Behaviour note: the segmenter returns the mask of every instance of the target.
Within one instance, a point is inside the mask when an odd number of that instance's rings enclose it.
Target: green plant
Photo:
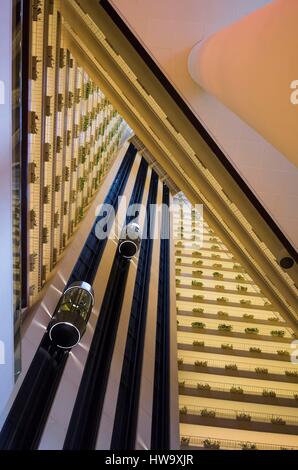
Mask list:
[[[242,421],[251,421],[251,416],[247,413],[237,413],[236,418],[237,420]]]
[[[35,226],[36,228],[37,222],[36,213],[34,209],[31,209],[30,212],[30,227],[32,230]]]
[[[285,331],[283,330],[273,330],[270,332],[271,336],[282,337],[284,337],[285,333]]]
[[[244,392],[242,388],[240,387],[233,386],[230,388],[230,392],[236,394],[243,394]]]
[[[200,413],[202,417],[209,417],[214,418],[216,416],[216,412],[213,410],[209,410],[205,408],[206,409],[202,409]]]
[[[238,292],[247,292],[248,288],[244,286],[240,285],[237,285],[237,288]]]
[[[182,260],[181,258],[176,258],[176,262],[177,264],[181,264]]]
[[[271,419],[271,423],[273,424],[280,425],[286,425],[286,421],[283,419],[279,417],[274,417]]]
[[[276,392],[272,390],[268,390],[264,389],[262,393],[263,396],[266,397],[275,398],[276,396]]]
[[[285,375],[291,377],[298,377],[298,371],[289,370],[285,370]]]
[[[204,347],[205,344],[204,341],[200,341],[194,340],[193,342],[193,346],[200,347]]]
[[[223,279],[224,275],[223,277],[223,274],[217,271],[214,271],[216,272],[212,272],[214,273],[212,274],[214,278],[219,279]]]
[[[240,282],[246,281],[245,280],[244,276],[243,276],[239,274],[239,275],[236,276],[235,279],[236,280]]]
[[[220,263],[215,263],[211,266],[215,269],[220,269],[224,266]]]
[[[229,316],[229,314],[227,312],[223,311],[218,311],[217,314],[218,317],[223,318],[228,318]]]
[[[248,442],[246,443],[241,444],[241,449],[244,450],[257,450],[257,448],[256,444]]]
[[[179,381],[179,387],[184,388],[185,386],[185,381]]]
[[[269,317],[267,320],[271,322],[278,322],[276,323],[280,322],[280,319],[276,317]]]
[[[180,275],[181,273],[181,269],[177,268],[176,269],[175,271],[176,275]]]
[[[232,344],[224,343],[225,344],[221,344],[221,348],[225,350],[233,350],[233,346]]]
[[[190,438],[182,437],[181,440],[180,444],[182,445],[180,446],[185,446],[185,447],[189,446]]]
[[[211,250],[212,250],[216,251],[220,249],[221,248],[217,245],[211,245]]]
[[[286,350],[278,350],[277,353],[278,355],[285,356],[290,356],[290,352]]]
[[[233,328],[232,325],[223,324],[219,324],[218,326],[218,330],[220,331],[224,331],[231,332]]]
[[[196,280],[192,280],[192,286],[194,287],[201,288],[203,287],[203,283]]]
[[[220,259],[220,255],[218,254],[213,254],[215,253],[211,254],[211,259]]]
[[[226,364],[225,366],[225,370],[238,370],[238,368],[237,364]]]
[[[226,297],[219,297],[215,300],[219,303],[228,303],[229,301],[230,300]]]
[[[192,328],[204,329],[206,325],[204,324],[206,323],[200,322],[192,322],[191,324]]]
[[[249,350],[249,352],[256,353],[261,353],[262,351],[260,348],[256,347],[250,347]]]
[[[251,300],[245,299],[241,299],[240,302],[241,305],[251,305],[252,301],[251,303]]]
[[[178,358],[177,362],[178,364],[178,366],[183,364],[183,358]]]
[[[220,443],[217,441],[213,441],[209,439],[207,439],[203,441],[203,444],[204,448],[209,449],[216,450],[220,449]]]
[[[246,314],[246,313],[241,316],[245,319],[251,320],[254,319],[254,315],[252,314]]]
[[[181,284],[181,280],[180,279],[176,279],[176,286],[179,286]]]
[[[196,277],[200,277],[203,273],[203,271],[199,270],[195,270],[197,271],[192,271],[192,276]]]
[[[200,301],[204,299],[204,295],[193,295],[193,301]]]
[[[238,270],[242,268],[241,267],[239,264],[234,264],[233,267],[234,270]]]
[[[180,415],[186,415],[188,411],[187,407],[185,406],[184,406],[178,411],[180,411]]]
[[[268,374],[268,370],[269,369],[265,368],[256,367],[255,370],[256,373],[259,374]]]
[[[198,367],[207,367],[208,365],[207,361],[198,361],[198,360],[194,362],[194,365]]]
[[[202,266],[203,265],[203,261],[201,260],[196,260],[195,262],[195,259],[192,263],[193,266]]]
[[[221,290],[221,291],[225,290],[225,286],[223,285],[215,285],[215,289],[217,290]]]
[[[180,241],[178,242],[177,243],[177,247],[183,247],[184,246],[182,242]]]
[[[182,251],[180,250],[176,250],[175,254],[177,255],[181,255],[182,253]]]
[[[211,390],[211,386],[207,383],[205,384],[197,383],[197,389],[199,390],[203,390],[207,391]]]
[[[257,328],[245,328],[245,330],[244,330],[246,334],[255,334],[255,335],[259,333],[259,329]]]
[[[192,251],[192,256],[195,257],[201,257],[202,255],[202,253],[198,251],[194,251],[193,253]]]
[[[205,309],[196,307],[192,309],[193,314],[194,313],[198,313],[203,314],[204,312],[204,310]]]

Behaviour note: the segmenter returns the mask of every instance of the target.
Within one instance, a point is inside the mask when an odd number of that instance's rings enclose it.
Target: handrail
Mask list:
[[[257,394],[263,397],[263,391],[267,390],[273,391],[277,394],[277,398],[283,398],[294,399],[294,390],[286,389],[281,389],[274,387],[262,387],[252,386],[244,384],[238,383],[232,383],[232,384],[217,382],[209,381],[205,381],[197,380],[199,381],[187,380],[181,380],[185,383],[181,388],[187,387],[196,389],[200,390],[199,385],[205,386],[207,383],[210,387],[209,391],[217,391],[230,392],[232,387],[239,387],[243,389],[243,394],[255,395]],[[238,394],[231,392],[236,399]]]
[[[272,423],[272,420],[278,419],[280,418],[284,422],[280,424],[293,425],[298,425],[298,417],[289,415],[283,415],[279,413],[266,413],[253,411],[241,410],[236,410],[227,408],[207,407],[202,407],[196,406],[189,404],[183,404],[180,408],[180,414],[198,415],[202,416],[202,412],[215,412],[215,417],[224,418],[228,418],[240,420],[239,415],[245,415],[251,419],[243,419],[243,421],[266,422]],[[187,412],[183,413],[185,407],[187,408]]]
[[[185,444],[181,443],[181,447],[186,447],[193,444],[195,446],[201,447],[205,447],[204,442],[208,441],[215,442],[219,444],[221,449],[222,448],[240,450],[242,450],[245,445],[247,449],[252,446],[256,446],[254,450],[294,450],[298,449],[298,446],[294,446],[282,445],[278,446],[270,443],[263,443],[247,441],[236,440],[216,438],[208,438],[205,436],[194,436],[183,434],[179,437],[181,437],[181,441],[184,439],[189,442]]]

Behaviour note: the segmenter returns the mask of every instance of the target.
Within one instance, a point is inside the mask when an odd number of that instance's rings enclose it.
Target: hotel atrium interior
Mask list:
[[[273,0],[5,0],[1,4],[0,108],[1,124],[1,147],[0,196],[2,217],[0,255],[1,296],[3,300],[0,329],[0,450],[154,450],[158,451],[245,450],[298,450],[298,136],[297,1]]]

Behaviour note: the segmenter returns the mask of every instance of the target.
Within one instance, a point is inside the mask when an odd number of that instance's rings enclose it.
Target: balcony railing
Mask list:
[[[266,413],[253,411],[229,409],[213,407],[203,407],[195,406],[191,404],[182,404],[180,407],[180,415],[193,415],[212,418],[222,418],[231,419],[250,422],[251,421],[256,422],[277,424],[286,425],[298,425],[298,417],[289,415],[285,415],[278,413]]]
[[[206,387],[205,390],[225,392],[230,392],[234,396],[236,401],[238,393],[235,393],[235,391],[231,391],[232,388],[242,389],[244,395],[257,395],[264,396],[262,392],[271,390],[276,393],[276,398],[282,398],[295,399],[294,397],[295,391],[288,389],[281,389],[274,387],[270,387],[266,388],[235,383],[231,384],[209,381],[198,381],[186,380],[182,379],[183,386],[180,385],[180,389],[182,392],[184,388],[192,388],[198,390],[204,390],[204,386]],[[206,388],[207,384],[210,388]],[[238,394],[242,394],[241,392]],[[181,384],[181,382],[178,383]]]
[[[298,448],[297,446],[280,445],[281,446],[274,445],[270,443],[263,443],[246,441],[234,440],[212,438],[208,438],[205,436],[193,436],[182,434],[181,437],[181,446],[186,449],[188,446],[192,446],[209,449],[208,448],[212,449],[212,443],[218,443],[220,449],[247,450],[245,449],[256,450],[297,450]]]

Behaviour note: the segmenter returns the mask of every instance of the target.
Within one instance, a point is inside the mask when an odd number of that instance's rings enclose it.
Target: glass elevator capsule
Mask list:
[[[81,281],[72,283],[63,294],[56,308],[51,321],[48,327],[48,333],[51,340],[57,348],[70,349],[79,343],[85,331],[94,303],[94,293],[90,284]]]

